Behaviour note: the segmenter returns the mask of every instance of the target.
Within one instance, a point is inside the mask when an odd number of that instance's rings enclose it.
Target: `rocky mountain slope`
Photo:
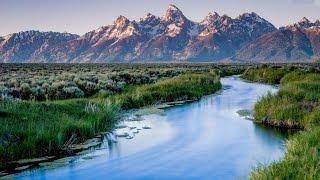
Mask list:
[[[158,17],[149,13],[138,21],[131,21],[123,16],[119,16],[112,25],[104,26],[80,36],[64,33],[30,31],[17,33],[12,34],[4,37],[0,37],[0,62],[129,62],[152,61],[214,61],[230,59],[249,60],[263,60],[280,58],[287,59],[309,59],[319,54],[319,32],[318,28],[319,21],[312,23],[306,20],[293,25],[278,30],[269,22],[254,13],[245,13],[235,18],[224,15],[220,16],[217,12],[210,13],[200,22],[194,22],[190,20],[174,5],[170,5],[162,17]]]
[[[6,62],[4,63],[13,62],[30,62],[34,61],[41,62],[48,62],[48,59],[41,55],[47,53],[52,47],[56,46],[60,46],[70,41],[79,37],[80,36],[67,33],[48,32],[30,31],[26,31],[24,32],[14,33],[4,37],[0,37],[0,62]]]
[[[235,59],[257,61],[271,61],[282,61],[293,60],[291,61],[305,60],[320,57],[320,22],[318,19],[315,23],[310,22],[307,18],[303,18],[302,20],[295,24],[280,28],[279,30],[266,34],[257,39],[241,49],[236,55]]]

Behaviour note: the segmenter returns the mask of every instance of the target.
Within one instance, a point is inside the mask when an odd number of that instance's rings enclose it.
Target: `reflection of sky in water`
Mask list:
[[[269,129],[257,126],[251,122],[240,117],[236,112],[241,109],[252,109],[255,101],[262,95],[269,91],[276,92],[274,87],[261,84],[252,84],[240,81],[234,77],[221,79],[223,84],[233,86],[223,91],[218,95],[204,97],[200,102],[196,102],[185,105],[167,109],[164,116],[157,114],[145,116],[143,123],[150,125],[153,129],[145,129],[135,135],[133,139],[118,138],[116,143],[106,141],[100,150],[96,150],[81,156],[73,157],[75,162],[65,166],[51,170],[40,169],[24,173],[17,177],[64,179],[92,179],[105,177],[111,179],[154,179],[181,178],[185,179],[192,178],[210,179],[214,178],[223,179],[229,179],[246,177],[254,166],[260,163],[266,163],[278,159],[283,156],[283,136],[279,133]]]

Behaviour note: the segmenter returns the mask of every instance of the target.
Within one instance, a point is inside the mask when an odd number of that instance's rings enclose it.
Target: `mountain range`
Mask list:
[[[312,22],[305,18],[295,24],[277,28],[269,22],[255,13],[245,13],[234,18],[214,12],[209,14],[200,22],[194,22],[185,17],[181,10],[174,5],[170,5],[162,17],[158,17],[149,13],[138,21],[131,21],[123,16],[119,16],[112,25],[104,26],[80,36],[76,34],[52,32],[28,31],[10,34],[0,38],[0,62],[9,63],[39,62],[54,63],[121,62],[134,62],[175,61],[184,62],[188,61],[197,62],[205,61],[210,62],[227,60],[240,61],[286,61],[309,60],[320,57],[320,21]]]

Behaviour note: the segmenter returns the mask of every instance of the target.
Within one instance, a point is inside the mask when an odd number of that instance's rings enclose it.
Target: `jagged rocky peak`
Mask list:
[[[305,17],[304,17],[297,23],[301,24],[299,23],[303,24],[307,24],[311,23],[309,19]]]
[[[12,33],[14,34],[9,34],[3,37],[0,37],[1,40],[2,38],[2,41],[5,41],[9,39],[15,34],[17,33]]]
[[[159,24],[160,20],[160,18],[150,13],[147,13],[145,17],[141,18],[139,22],[141,25],[147,25],[154,26],[158,24]]]
[[[140,18],[140,21],[147,21],[151,19],[158,18],[156,16],[150,13],[148,13],[142,18]]]
[[[286,26],[285,29],[295,30],[300,29],[315,28],[319,27],[320,25],[320,21],[318,20],[317,19],[314,23],[309,20],[308,18],[304,17],[300,20],[300,21],[294,24]],[[282,29],[284,29],[283,27]]]
[[[33,36],[39,36],[40,34],[40,32],[39,31],[31,30],[29,31],[23,31],[16,33],[11,34],[7,36],[8,40],[13,40],[11,41],[17,42],[21,41],[21,40],[29,38]]]
[[[201,21],[201,24],[206,25],[208,25],[214,23],[220,19],[221,18],[219,14],[216,12],[209,12],[209,14],[204,18],[205,19]]]
[[[297,24],[299,27],[304,28],[308,28],[312,26],[313,26],[313,25],[309,19],[305,17],[303,17]]]
[[[232,23],[234,20],[230,17],[228,15],[224,14],[225,15],[221,16],[221,21],[224,26],[230,26],[228,25],[232,24]]]
[[[206,15],[206,19],[216,19],[220,17],[220,15],[216,12],[209,12],[207,16]]]
[[[245,13],[240,15],[235,19],[241,20],[239,21],[254,22],[263,23],[267,23],[271,25],[272,24],[268,22],[268,21],[261,17],[256,13],[254,12],[250,12],[252,13]]]
[[[184,15],[181,10],[174,5],[172,4],[170,4],[164,16],[163,15],[163,20],[164,20],[170,23],[177,23],[178,25],[183,24],[187,21],[187,19]]]
[[[4,44],[7,38],[6,39],[6,35],[5,37],[0,37],[0,50],[2,46],[2,44]],[[7,36],[8,36],[8,35],[7,34]]]
[[[120,16],[116,19],[115,24],[117,27],[122,27],[127,26],[130,22],[130,20],[124,16],[120,15],[122,16]]]
[[[40,39],[50,38],[63,39],[69,40],[72,39],[79,37],[78,35],[67,33],[62,33],[54,32],[48,31],[50,32],[43,32],[34,30],[30,30],[28,31],[23,31],[16,33],[10,34],[4,37],[5,41],[12,43],[17,43],[25,41],[29,39],[35,38]]]
[[[140,35],[140,31],[138,23],[135,21],[131,21],[125,17],[123,16],[121,16],[117,18],[117,19],[114,27],[109,31],[107,36],[110,38],[114,38],[123,39],[129,37],[135,36],[136,35]]]
[[[254,12],[249,13],[247,12],[245,13],[244,13],[238,16],[237,19],[241,19],[256,18],[261,18],[259,15]]]

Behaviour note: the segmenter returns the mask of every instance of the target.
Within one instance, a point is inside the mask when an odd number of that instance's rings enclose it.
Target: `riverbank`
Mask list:
[[[197,99],[204,95],[213,93],[221,88],[221,86],[218,75],[211,73],[189,73],[151,84],[137,86],[129,88],[122,93],[105,97],[89,98],[68,100],[40,102],[30,101],[13,101],[1,102],[0,105],[2,126],[0,128],[1,139],[0,148],[0,152],[1,168],[8,167],[8,162],[25,158],[32,158],[67,153],[69,148],[72,144],[78,143],[96,135],[100,132],[112,129],[118,118],[118,112],[122,109],[138,108],[148,105],[157,104],[170,101]]]
[[[280,91],[276,94],[269,94],[261,98],[256,104],[254,110],[254,115],[256,122],[264,124],[268,126],[274,126],[288,128],[298,128],[304,130],[289,139],[286,145],[286,153],[284,159],[269,166],[262,166],[253,171],[250,179],[320,179],[320,168],[319,164],[320,160],[319,152],[320,146],[319,140],[320,136],[320,74],[315,72],[305,71],[299,70],[291,71],[283,69],[271,68],[255,69],[249,70],[241,77],[249,80],[272,83],[280,82]],[[274,72],[277,76],[268,76],[272,74],[267,72]]]

